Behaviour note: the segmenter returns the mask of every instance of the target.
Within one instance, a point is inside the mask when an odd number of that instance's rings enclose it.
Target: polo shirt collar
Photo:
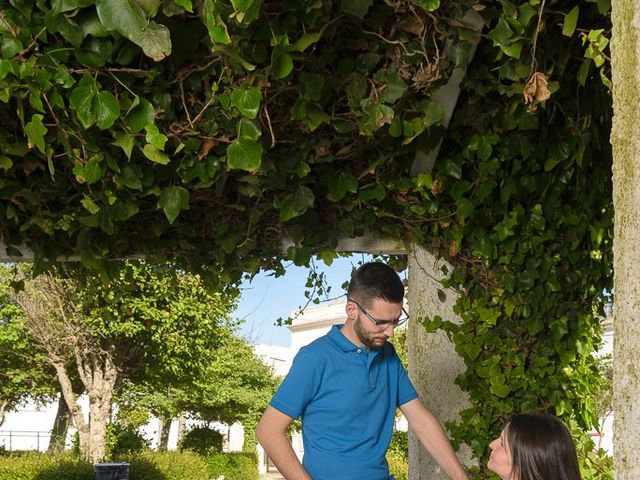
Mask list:
[[[327,335],[328,338],[331,342],[333,344],[341,350],[345,352],[355,351],[360,348],[364,348],[366,347],[357,346],[350,341],[340,330],[344,324],[337,324],[333,325]],[[371,349],[371,352],[376,353],[382,350],[380,349]]]

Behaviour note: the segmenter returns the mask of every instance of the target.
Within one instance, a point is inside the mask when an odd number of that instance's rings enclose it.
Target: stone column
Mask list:
[[[408,339],[408,352],[409,374],[424,404],[442,422],[458,419],[460,411],[469,405],[467,395],[454,383],[455,377],[465,369],[464,363],[454,350],[453,345],[443,333],[427,334],[424,328],[419,321],[420,317],[439,315],[444,319],[452,321],[459,320],[452,310],[457,295],[451,290],[444,291],[446,297],[443,303],[438,296],[438,289],[442,289],[438,280],[444,277],[441,268],[445,263],[417,246],[414,246],[408,257],[409,286],[407,294],[410,317]],[[438,480],[448,478],[424,449],[415,436],[410,433],[409,442],[409,480],[427,479]],[[464,464],[470,464],[470,450],[464,446],[458,453],[459,457]]]
[[[612,2],[613,35],[611,48],[614,116],[611,140],[613,151],[613,196],[615,212],[614,243],[614,354],[613,358],[614,380],[613,404],[614,414],[614,467],[616,480],[636,480],[640,478],[640,260],[640,29],[640,2],[636,0],[618,0]]]

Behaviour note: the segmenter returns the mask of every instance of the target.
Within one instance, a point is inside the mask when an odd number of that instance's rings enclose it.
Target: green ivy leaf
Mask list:
[[[137,133],[143,130],[147,126],[153,124],[155,120],[155,110],[153,104],[146,99],[139,100],[139,104],[134,108],[130,112],[125,118],[124,120],[127,125],[132,131],[133,133]]]
[[[100,207],[91,199],[85,196],[81,201],[81,203],[85,209],[91,213],[91,214],[95,214],[99,212],[100,211]]]
[[[388,76],[386,86],[380,97],[380,102],[385,103],[392,104],[404,96],[408,89],[406,84],[402,78],[396,73],[390,73]]]
[[[281,221],[286,221],[301,215],[305,213],[308,208],[312,207],[315,201],[315,197],[312,191],[307,186],[300,185],[293,194],[286,195],[280,202],[276,202],[275,206],[279,209]]]
[[[95,183],[102,178],[103,173],[101,165],[102,155],[94,155],[89,159],[84,167],[83,172],[84,180],[89,184]]]
[[[85,74],[71,94],[69,102],[71,109],[75,111],[84,128],[90,127],[95,121],[93,114],[93,99],[97,93],[97,89],[93,78]]]
[[[158,24],[154,22],[149,22],[147,26],[141,31],[138,39],[135,43],[139,45],[143,50],[144,53],[155,61],[159,61],[171,54],[172,47],[169,29],[163,25]]]
[[[134,43],[138,44],[141,33],[147,25],[146,15],[141,6],[135,0],[96,0],[96,9],[101,22],[108,30],[116,31]]]
[[[504,384],[492,384],[490,385],[490,389],[491,393],[492,393],[500,398],[506,398],[509,394],[511,392],[511,388],[506,384],[502,383]]]
[[[307,48],[312,45],[319,41],[322,35],[322,32],[309,32],[303,34],[292,46],[293,50],[299,52],[303,52]]]
[[[46,127],[42,123],[43,116],[39,114],[33,114],[30,121],[25,126],[25,132],[27,135],[29,146],[30,149],[35,145],[42,153],[46,153],[45,150],[44,136],[48,131]]]
[[[474,204],[467,198],[463,197],[456,200],[456,211],[457,215],[461,218],[466,218],[471,216],[475,209]]]
[[[278,45],[273,48],[271,58],[271,67],[270,72],[272,77],[276,79],[282,79],[288,76],[293,69],[293,62],[291,56],[287,53],[283,47]]]
[[[256,118],[260,107],[260,104],[263,98],[261,92],[258,88],[252,87],[247,89],[234,89],[231,94],[230,98],[233,105],[245,116],[252,119]]]
[[[455,159],[451,158],[447,158],[445,162],[445,170],[448,175],[459,180],[462,178],[462,170],[460,165]]]
[[[394,111],[391,107],[374,102],[368,99],[366,99],[361,101],[361,107],[366,116],[359,122],[359,123],[364,133],[370,134],[377,130],[386,124],[390,124],[394,116]]]
[[[145,138],[147,142],[155,147],[159,150],[164,150],[166,143],[168,139],[164,134],[160,133],[158,127],[154,124],[150,124],[145,127],[146,133]]]
[[[109,34],[109,32],[102,23],[99,18],[96,11],[89,13],[81,18],[76,20],[84,38],[88,36],[99,37],[107,37]]]
[[[189,193],[185,188],[178,186],[173,186],[164,189],[160,195],[158,202],[158,206],[163,210],[170,224],[172,224],[178,216],[182,210],[186,210],[189,209]]]
[[[357,192],[358,182],[355,176],[346,172],[340,172],[334,182],[332,182],[328,185],[329,191],[328,197],[331,201],[338,202],[349,192],[353,193]]]
[[[575,6],[565,17],[564,26],[563,24],[562,34],[570,38],[574,33],[577,25],[579,14],[579,6]]]
[[[6,156],[7,155],[0,154],[0,169],[6,170],[10,170],[13,166],[13,162],[10,157]]]
[[[3,39],[2,44],[0,50],[2,57],[6,59],[10,59],[14,57],[20,53],[24,48],[22,43],[17,39],[8,36]]]
[[[227,147],[227,162],[230,168],[251,171],[257,170],[261,166],[263,148],[261,144],[255,141],[245,138],[239,138]]]
[[[220,17],[218,13],[216,12],[213,0],[204,0],[202,6],[202,18],[209,34],[210,39],[213,44],[219,43],[217,44],[229,45],[231,42],[225,22]]]
[[[114,134],[115,142],[114,140],[113,145],[119,146],[125,153],[128,159],[130,159],[133,148],[135,141],[135,137],[132,135],[125,132],[117,132]]]
[[[262,134],[259,122],[256,120],[251,120],[243,117],[238,121],[237,128],[237,134],[239,139],[245,139],[257,141],[260,138]]]
[[[410,0],[413,4],[417,5],[426,11],[430,12],[433,11],[437,10],[440,6],[440,0]]]
[[[92,115],[95,120],[97,126],[101,129],[106,129],[112,126],[115,121],[119,116],[119,111],[120,105],[111,92],[107,91],[101,91],[93,98],[92,105]]]
[[[150,144],[146,144],[143,149],[143,155],[150,160],[155,163],[166,165],[170,162],[169,156],[164,152],[160,150],[154,145]]]
[[[192,1],[190,0],[174,0],[177,5],[183,8],[187,11],[191,13],[193,13],[193,8]]]

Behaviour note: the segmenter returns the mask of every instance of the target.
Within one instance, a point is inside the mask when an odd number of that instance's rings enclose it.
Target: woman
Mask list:
[[[491,453],[487,467],[494,472],[503,480],[581,480],[575,447],[570,433],[565,425],[555,416],[542,414],[515,414],[511,419],[498,438],[490,443]]]

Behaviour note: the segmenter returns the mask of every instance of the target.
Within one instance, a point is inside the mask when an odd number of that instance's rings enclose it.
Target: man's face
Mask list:
[[[388,323],[385,327],[376,326],[372,320],[368,318],[367,314],[375,320],[385,322],[397,320],[402,314],[402,303],[392,303],[379,299],[374,299],[369,307],[362,305],[357,308],[357,314],[354,321],[354,330],[358,338],[363,345],[370,349],[378,349],[382,347],[388,339],[392,337],[394,333],[394,326]]]

